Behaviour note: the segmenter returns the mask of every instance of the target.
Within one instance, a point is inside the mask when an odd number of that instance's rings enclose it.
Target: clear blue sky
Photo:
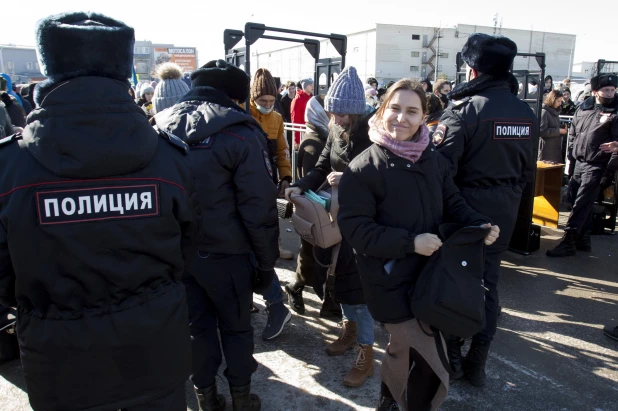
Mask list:
[[[67,11],[92,10],[121,20],[135,28],[137,40],[150,40],[157,43],[172,43],[177,46],[198,47],[200,64],[223,55],[223,29],[244,29],[244,24],[249,21],[273,26],[318,32],[345,34],[369,28],[374,23],[437,26],[460,24],[493,25],[493,15],[498,13],[505,28],[526,29],[573,34],[577,35],[575,61],[595,61],[599,59],[618,60],[618,48],[614,41],[616,36],[615,19],[602,16],[577,18],[591,12],[583,3],[566,0],[561,2],[542,2],[537,0],[501,1],[499,5],[479,2],[477,8],[468,7],[472,2],[448,0],[421,3],[401,0],[348,1],[318,0],[303,3],[280,0],[258,1],[237,0],[227,1],[176,1],[164,2],[122,1],[114,0],[91,2],[71,0],[32,0],[27,2],[27,9],[15,10],[16,1],[7,1],[11,6],[2,6],[6,13],[2,25],[0,44],[35,45],[34,29],[38,20],[48,15]],[[615,8],[610,7],[608,13],[615,13]]]

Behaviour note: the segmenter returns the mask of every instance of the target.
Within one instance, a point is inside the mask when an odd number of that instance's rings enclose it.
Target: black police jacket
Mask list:
[[[155,120],[158,127],[175,135],[190,145],[188,160],[195,178],[200,208],[200,219],[199,250],[206,253],[237,254],[254,253],[260,269],[267,270],[273,268],[279,255],[278,246],[279,227],[276,203],[277,189],[272,178],[273,172],[266,147],[266,137],[256,120],[230,100],[224,93],[209,87],[199,87],[193,89],[174,106],[156,115]]]
[[[374,145],[352,161],[340,180],[338,223],[343,236],[354,249],[367,305],[374,319],[386,323],[399,323],[414,317],[410,308],[410,294],[422,269],[429,259],[415,252],[414,241],[416,236],[425,233],[438,234],[440,225],[444,220],[469,225],[480,225],[490,222],[488,218],[476,212],[466,204],[449,173],[447,161],[435,151],[431,143],[416,163],[401,158],[384,148]]]
[[[516,186],[520,189],[533,178],[536,162],[534,155],[534,146],[538,141],[539,126],[537,117],[529,106],[517,97],[517,81],[513,82],[509,77],[497,78],[484,74],[458,87],[449,94],[449,98],[455,100],[455,106],[445,111],[435,132],[444,134],[444,139],[438,147],[439,152],[449,160],[451,172],[458,188],[490,188],[498,186]]]
[[[58,85],[30,115],[22,138],[7,138],[0,147],[0,294],[0,304],[19,307],[17,328],[28,392],[33,409],[55,411],[119,409],[150,401],[185,380],[190,372],[190,338],[184,287],[181,281],[186,261],[192,258],[197,235],[196,211],[192,203],[193,181],[185,159],[187,147],[180,141],[166,140],[150,127],[145,115],[128,94],[128,84],[107,78],[80,77]]]
[[[618,141],[618,97],[614,98],[614,102],[607,107],[597,104],[594,95],[585,100],[579,107],[574,116],[570,130],[569,136],[573,149],[573,157],[578,161],[587,163],[590,165],[606,169],[606,176],[612,175],[618,168],[618,154],[614,154],[606,153],[600,150],[600,145],[612,141]]]

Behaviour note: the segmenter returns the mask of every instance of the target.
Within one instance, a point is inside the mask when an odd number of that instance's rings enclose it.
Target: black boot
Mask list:
[[[199,411],[224,411],[226,407],[226,401],[223,395],[217,393],[217,388],[216,383],[211,386],[203,389],[199,389],[195,388],[195,391],[199,405]]]
[[[230,392],[232,397],[233,405],[233,411],[261,411],[261,402],[259,397],[255,394],[250,394],[250,384],[242,387],[236,387],[230,386]]]
[[[473,341],[470,348],[466,356],[463,361],[463,367],[466,379],[474,386],[481,387],[485,385],[486,378],[485,367],[486,362],[490,346],[490,343],[484,342]]]
[[[319,316],[322,318],[331,318],[342,319],[342,314],[341,305],[336,302],[334,295],[334,291],[326,291],[326,292],[322,306],[320,310]]]
[[[590,236],[591,232],[588,230],[583,230],[579,236],[578,237],[576,243],[576,250],[580,251],[589,252],[591,251],[591,240]]]
[[[563,238],[559,245],[553,249],[546,252],[547,257],[558,257],[575,256],[576,252],[577,230],[571,229],[566,229]]]
[[[290,308],[296,312],[301,315],[305,314],[305,307],[304,300],[302,295],[303,287],[299,287],[292,285],[286,285],[285,289],[288,296],[288,301]]]
[[[464,377],[463,363],[463,359],[461,349],[463,345],[465,340],[463,338],[452,336],[446,336],[445,334],[445,339],[447,347],[447,353],[450,365],[452,369],[453,373],[450,377],[453,380],[458,380]]]
[[[380,394],[379,403],[377,409],[376,407],[376,411],[398,411],[399,409],[398,405],[394,399],[383,395],[384,394]]]

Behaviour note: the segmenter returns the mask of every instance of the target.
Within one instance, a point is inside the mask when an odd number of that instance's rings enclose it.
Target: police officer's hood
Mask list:
[[[455,101],[460,100],[466,97],[472,96],[477,94],[484,90],[493,89],[503,89],[516,95],[519,93],[519,84],[517,79],[510,73],[505,73],[501,75],[494,75],[482,74],[470,81],[458,84],[448,95],[448,98]]]
[[[243,123],[260,131],[262,130],[259,124],[251,115],[236,104],[223,92],[211,87],[195,87],[170,109],[162,111],[155,116],[155,120],[158,127],[177,136],[190,145],[198,143],[228,127]]]
[[[136,171],[148,165],[155,153],[159,139],[157,132],[149,125],[145,114],[128,93],[129,83],[102,77],[79,77],[56,85],[42,100],[40,106],[28,116],[27,125],[23,133],[23,142],[29,151],[41,165],[56,175],[69,178],[96,178],[121,175]]]

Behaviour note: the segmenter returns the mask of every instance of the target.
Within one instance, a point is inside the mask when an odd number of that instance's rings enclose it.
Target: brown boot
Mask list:
[[[355,352],[356,356],[354,366],[348,373],[344,379],[343,384],[348,387],[359,387],[364,384],[365,380],[372,375],[374,370],[373,363],[373,345],[366,345],[358,344],[355,348]]]
[[[357,323],[345,320],[342,323],[340,335],[338,339],[333,342],[327,347],[326,351],[329,356],[337,356],[342,355],[349,349],[356,345],[357,335],[357,329],[356,324]]]

